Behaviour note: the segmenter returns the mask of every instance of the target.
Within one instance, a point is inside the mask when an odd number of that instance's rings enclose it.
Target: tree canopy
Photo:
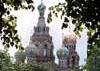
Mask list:
[[[80,32],[85,28],[83,27],[84,25],[87,30],[88,40],[88,53],[87,51],[88,57],[87,63],[88,65],[88,60],[92,60],[91,59],[92,54],[96,54],[94,53],[95,49],[98,50],[100,46],[100,18],[99,20],[100,14],[100,8],[99,4],[100,6],[100,1],[96,0],[65,0],[65,2],[63,3],[59,3],[56,5],[52,6],[49,8],[50,12],[48,15],[48,17],[47,21],[50,23],[52,20],[52,15],[55,15],[56,17],[60,16],[58,15],[60,12],[61,16],[60,14],[61,19],[64,18],[63,24],[62,25],[62,29],[65,28],[67,28],[68,24],[70,20],[69,17],[71,17],[72,21],[71,20],[72,24],[76,25],[75,26],[75,29],[74,30],[76,34],[80,34]],[[89,71],[91,71],[90,69]],[[99,51],[100,53],[100,50]]]
[[[95,46],[100,47],[100,43],[99,45],[100,41],[100,18],[99,20],[100,12],[100,5],[99,7],[100,2],[97,0],[65,0],[65,2],[63,3],[59,3],[58,5],[52,6],[49,8],[50,12],[48,15],[48,20],[46,20],[50,23],[52,21],[52,17],[53,13],[56,17],[58,17],[58,13],[62,13],[61,16],[61,20],[63,16],[64,17],[64,21],[62,25],[62,28],[66,28],[68,24],[69,20],[68,16],[69,17],[73,18],[72,19],[72,23],[76,26],[75,27],[74,31],[78,33],[83,30],[83,26],[82,28],[83,25],[87,28],[88,32],[87,31],[88,39],[88,54],[91,54],[90,50],[95,48],[92,46],[97,45]]]
[[[22,9],[27,9],[25,10],[30,9],[33,11],[34,9],[33,2],[34,4],[33,0],[0,0],[0,37],[4,46],[6,47],[15,46],[17,49],[18,47],[22,49],[22,46],[19,38],[17,33],[16,26],[17,25],[16,22],[17,17],[14,16],[9,13],[13,10],[15,10],[16,11]]]
[[[32,61],[34,62],[23,63],[25,62],[18,62],[14,61],[16,62],[11,61],[11,58],[7,52],[3,50],[1,51],[0,49],[0,71],[48,71],[49,69],[49,67],[47,67],[51,64],[45,63],[41,63],[37,64],[39,63]]]
[[[50,12],[48,15],[48,20],[46,20],[50,23],[52,21],[52,17],[53,13],[56,17],[58,17],[58,13],[61,13],[61,19],[64,18],[64,21],[62,25],[62,29],[67,27],[69,21],[69,17],[73,18],[72,19],[72,22],[75,26],[74,32],[75,31],[78,35],[79,33],[80,32],[84,29],[83,25],[84,26],[87,28],[88,32],[87,31],[88,39],[88,54],[87,66],[92,63],[88,63],[89,62],[93,61],[92,56],[95,57],[92,55],[95,55],[95,50],[99,50],[97,51],[100,52],[99,48],[100,46],[100,18],[99,20],[100,12],[100,5],[99,7],[100,1],[98,0],[65,0],[65,2],[64,3],[60,3],[57,5],[53,6],[49,8]],[[6,47],[15,46],[17,49],[18,47],[22,49],[22,44],[21,46],[20,40],[17,33],[16,26],[16,19],[18,19],[14,16],[10,14],[10,11],[15,10],[26,9],[30,9],[34,10],[33,1],[31,0],[0,0],[0,39],[4,42],[2,42]],[[98,57],[100,57],[100,56],[97,52],[96,58],[100,60]],[[87,68],[91,71],[90,69],[92,66],[89,68]],[[6,71],[5,69],[4,71]]]

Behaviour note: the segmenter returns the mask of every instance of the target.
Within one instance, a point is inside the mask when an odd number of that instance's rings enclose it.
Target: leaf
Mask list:
[[[65,17],[64,20],[64,22],[69,22],[69,21],[67,17]]]
[[[55,16],[58,17],[58,15],[59,14],[55,13]]]
[[[63,9],[61,16],[61,20],[62,18],[63,17],[65,13]]]
[[[7,11],[8,16],[10,13],[10,11]]]
[[[90,38],[92,36],[93,32],[93,30],[88,30],[87,34]]]
[[[62,28],[63,30],[63,28],[67,28],[68,24],[63,23]]]
[[[75,32],[80,38],[81,36],[81,35],[79,31],[77,30]]]
[[[52,16],[51,11],[48,15],[47,21],[49,24],[52,20]]]
[[[10,42],[10,45],[13,46],[14,44],[14,42]]]
[[[72,23],[75,24],[76,22],[76,20],[72,20]]]

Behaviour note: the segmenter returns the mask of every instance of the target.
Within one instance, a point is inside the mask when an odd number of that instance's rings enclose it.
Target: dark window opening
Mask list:
[[[72,56],[72,66],[75,66],[75,56]]]
[[[48,52],[47,45],[44,45],[44,56],[47,56]]]

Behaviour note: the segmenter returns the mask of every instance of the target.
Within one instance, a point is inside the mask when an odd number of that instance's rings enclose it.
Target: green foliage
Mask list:
[[[88,71],[100,71],[100,61],[99,63],[100,59],[100,48],[98,49],[93,50],[90,56],[88,57],[87,62],[87,63],[84,68]],[[95,46],[95,48],[96,48],[96,47]]]
[[[49,8],[51,16],[53,14],[59,13],[63,13],[61,15],[61,20],[63,16],[64,18],[64,22],[62,26],[62,28],[66,28],[66,26],[64,26],[65,24],[69,22],[68,16],[69,17],[73,18],[72,19],[72,23],[75,24],[76,27],[74,31],[78,34],[80,34],[80,32],[85,28],[81,25],[84,25],[88,30],[88,38],[89,36],[88,41],[88,43],[92,45],[93,42],[96,42],[97,38],[100,38],[100,31],[99,33],[100,27],[100,18],[99,20],[100,11],[99,11],[100,9],[99,4],[100,2],[96,0],[80,0],[82,1],[78,0],[65,0],[65,3],[59,3],[58,5],[52,6]],[[50,18],[51,20],[52,18],[53,17],[48,15],[48,19]],[[90,29],[91,30],[94,31],[90,33],[92,34],[89,34]],[[50,20],[49,24],[51,22]]]
[[[14,17],[16,16],[10,15],[10,11],[13,10],[27,9],[25,10],[30,9],[33,11],[34,10],[34,6],[33,5],[32,6],[33,2],[32,0],[0,0],[0,35],[3,45],[5,45],[5,47],[9,48],[11,46],[16,46],[14,47],[23,49],[22,44],[21,46],[20,40],[17,33],[16,26],[16,19],[18,18]]]
[[[48,15],[47,23],[48,22],[49,24],[52,20],[51,16],[52,17],[51,13],[50,12]]]
[[[12,62],[10,59],[10,57],[8,53],[4,51],[1,51],[0,49],[0,71],[48,71],[49,67],[48,67],[50,64],[49,65],[45,63],[29,62],[30,63],[18,62]]]
[[[64,21],[62,25],[62,29],[65,28],[67,28],[67,24],[65,23],[69,23],[69,21],[68,17],[71,17],[72,21],[72,22],[75,26],[75,29],[74,30],[76,34],[80,35],[80,32],[85,28],[83,27],[84,25],[86,29],[87,27],[88,33],[87,31],[88,39],[88,53],[87,51],[89,61],[87,59],[87,64],[89,65],[88,61],[89,62],[92,63],[91,62],[92,58],[91,60],[92,52],[93,54],[95,49],[96,49],[98,50],[100,46],[100,18],[99,20],[100,12],[100,5],[99,7],[100,1],[96,0],[65,0],[65,2],[63,3],[59,3],[58,5],[52,6],[49,8],[51,15],[55,14],[55,13],[59,14],[57,13],[63,13],[60,15],[62,20],[64,17]],[[92,68],[90,66],[89,70],[90,69],[89,71],[91,71]],[[52,19],[52,16],[49,17]],[[51,22],[50,20],[49,24]]]
[[[8,53],[6,51],[0,50],[0,71],[14,71],[13,68],[11,60],[10,62],[10,57]]]

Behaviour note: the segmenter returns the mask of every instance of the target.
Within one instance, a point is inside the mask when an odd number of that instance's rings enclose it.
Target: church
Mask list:
[[[73,33],[66,35],[62,41],[62,47],[58,50],[56,54],[57,54],[58,60],[59,58],[58,64],[55,63],[55,57],[53,52],[55,47],[54,46],[53,42],[52,41],[52,37],[49,33],[49,28],[47,25],[46,27],[45,18],[44,16],[46,7],[43,3],[42,1],[41,3],[38,7],[39,12],[39,16],[37,26],[34,27],[34,32],[32,36],[30,37],[30,41],[28,46],[25,48],[25,52],[23,52],[17,51],[15,54],[16,63],[17,62],[26,62],[24,61],[30,62],[34,61],[39,62],[48,62],[52,63],[52,70],[50,71],[70,71],[65,69],[68,69],[72,67],[79,67],[79,56],[76,51],[76,42],[77,38],[75,34]],[[25,53],[24,55],[22,54]]]

